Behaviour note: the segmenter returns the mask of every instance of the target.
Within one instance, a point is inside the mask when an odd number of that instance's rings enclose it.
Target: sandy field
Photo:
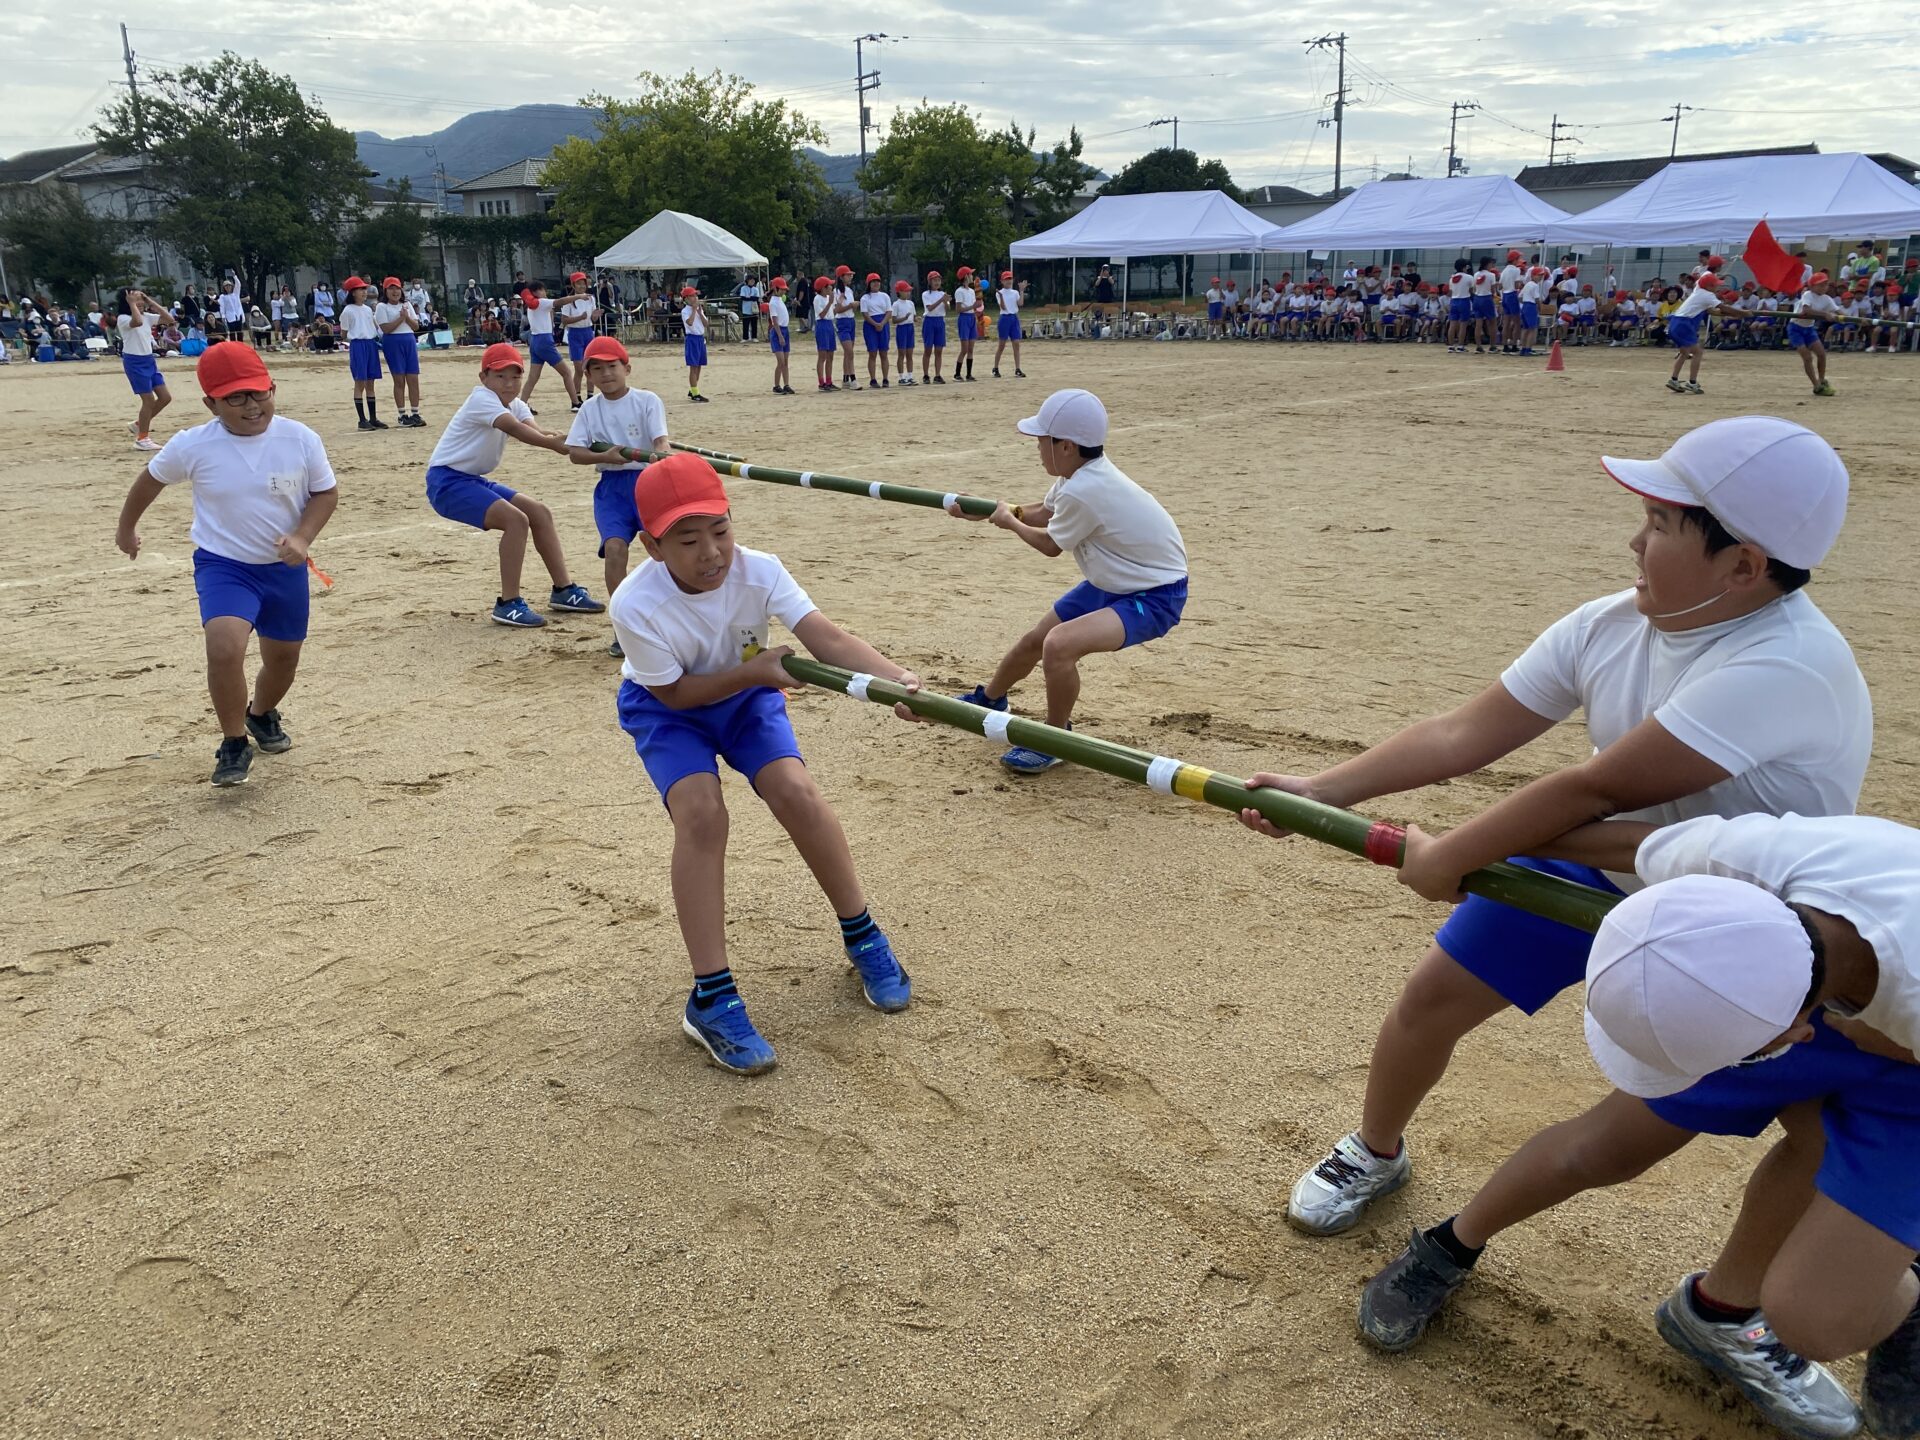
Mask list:
[[[426,360],[426,431],[355,432],[344,360],[281,361],[279,407],[326,438],[344,497],[315,554],[333,577],[284,716],[297,747],[256,761],[250,785],[216,792],[182,493],[149,511],[137,564],[113,550],[115,513],[140,464],[120,429],[134,411],[117,365],[0,371],[4,785],[0,790],[0,1433],[9,1436],[1656,1437],[1756,1436],[1743,1405],[1657,1339],[1651,1306],[1718,1247],[1760,1143],[1701,1141],[1640,1184],[1585,1199],[1502,1238],[1423,1349],[1389,1361],[1357,1342],[1353,1315],[1362,1282],[1529,1134],[1600,1097],[1573,996],[1473,1035],[1414,1127],[1415,1180],[1347,1237],[1310,1241],[1283,1223],[1293,1178],[1354,1121],[1375,1024],[1443,913],[1337,851],[1253,838],[1224,814],[1074,769],[1014,780],[984,742],[817,691],[795,695],[795,724],[917,990],[904,1016],[869,1010],[843,964],[832,915],[765,809],[731,776],[730,938],[743,992],[782,1064],[757,1081],[720,1073],[677,1030],[688,977],[666,882],[671,829],[616,718],[605,617],[562,617],[534,634],[489,625],[495,542],[435,518],[422,497],[425,458],[471,381],[472,355]],[[1599,454],[1654,455],[1692,422],[1754,410],[1816,422],[1853,467],[1850,526],[1813,593],[1853,641],[1877,702],[1879,740],[1862,807],[1920,818],[1920,652],[1914,647],[1911,552],[1920,499],[1911,360],[1836,358],[1837,399],[1813,402],[1791,357],[1709,356],[1704,399],[1668,395],[1653,352],[1574,350],[1567,371],[1428,348],[1032,343],[1024,383],[981,382],[920,392],[774,398],[762,350],[724,346],[695,410],[674,350],[642,353],[635,379],[665,396],[674,437],[776,463],[1032,500],[1046,481],[1012,423],[1056,385],[1087,384],[1114,412],[1111,451],[1182,523],[1195,575],[1186,621],[1163,642],[1089,663],[1081,728],[1230,772],[1315,769],[1473,692],[1564,610],[1628,583],[1637,505],[1599,471]],[[826,612],[949,691],[967,687],[1075,576],[999,533],[914,508],[733,481],[740,539],[779,553]],[[1574,724],[1486,773],[1373,809],[1444,827],[1584,748]],[[601,594],[586,470],[516,447],[500,477],[555,504],[577,576]],[[163,436],[200,415],[188,365],[176,360]],[[535,403],[564,425],[563,392],[550,376]]]

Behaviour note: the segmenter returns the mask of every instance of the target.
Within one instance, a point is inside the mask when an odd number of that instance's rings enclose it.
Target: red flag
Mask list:
[[[1780,247],[1764,219],[1757,223],[1750,237],[1742,260],[1760,285],[1777,292],[1797,292],[1805,265]]]

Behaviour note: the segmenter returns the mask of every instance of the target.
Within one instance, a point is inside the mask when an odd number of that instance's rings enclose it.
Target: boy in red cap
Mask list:
[[[894,333],[894,345],[899,383],[903,386],[914,386],[913,365],[914,334],[916,313],[909,281],[901,280],[894,284],[894,297],[891,303],[889,317]]]
[[[559,304],[556,312],[564,333],[568,358],[574,369],[576,380],[576,396],[572,408],[577,411],[593,391],[585,376],[584,361],[587,347],[595,332],[595,321],[599,314],[598,304],[590,292],[588,275],[581,270],[569,274],[569,293]]]
[[[205,641],[208,690],[223,733],[211,779],[219,787],[247,780],[254,750],[249,735],[269,754],[291,748],[277,708],[293,682],[310,616],[307,571],[310,545],[337,508],[336,480],[318,435],[306,425],[275,415],[273,380],[258,353],[243,345],[209,347],[195,368],[211,420],[175,434],[134,481],[120,513],[115,545],[132,559],[140,552],[139,519],[167,485],[193,483],[193,568]],[[261,662],[250,702],[244,665],[249,637],[258,633]]]
[[[595,389],[572,421],[566,440],[573,463],[597,467],[598,476],[593,496],[594,517],[601,542],[599,553],[604,562],[606,584],[610,594],[627,575],[630,544],[641,530],[634,500],[634,484],[642,469],[616,455],[592,450],[594,442],[665,453],[669,443],[664,405],[655,393],[630,386],[630,357],[623,343],[613,336],[596,336],[583,349],[581,374]],[[610,645],[610,653],[617,658],[623,654],[617,637]]]
[[[834,391],[838,388],[833,382],[834,357],[838,349],[837,329],[834,317],[835,300],[832,289],[832,282],[826,275],[815,278],[812,311],[816,359],[817,390],[821,393]]]
[[[350,370],[354,385],[354,402],[360,431],[390,428],[378,420],[376,386],[382,376],[379,332],[373,309],[365,302],[370,286],[358,276],[349,276],[343,287],[348,302],[340,312],[340,328],[348,340]]]
[[[791,345],[790,314],[787,303],[788,282],[784,276],[775,276],[770,283],[770,293],[766,305],[768,320],[768,337],[770,349],[774,359],[774,378],[773,393],[780,395],[793,395],[789,373]]]
[[[832,293],[832,312],[837,343],[842,355],[842,381],[838,388],[850,391],[859,390],[855,372],[854,347],[858,305],[853,283],[853,273],[850,267],[842,265],[836,268]]]
[[[974,348],[977,339],[981,306],[973,282],[974,271],[969,267],[961,266],[956,271],[957,287],[953,296],[954,309],[958,318],[958,350],[955,369],[955,380],[971,382],[975,378],[972,373]]]
[[[770,622],[780,621],[815,657],[871,677],[877,674],[917,690],[919,678],[827,620],[775,556],[736,545],[722,480],[705,459],[683,451],[642,470],[634,496],[648,557],[611,597],[611,619],[625,655],[617,712],[674,824],[672,884],[676,912],[695,980],[681,1019],[683,1032],[729,1072],[754,1075],[773,1068],[777,1056],[750,1020],[729,968],[725,930],[724,868],[728,825],[717,760],[723,759],[749,783],[786,831],[835,910],[843,945],[869,1003],[886,1012],[903,1010],[910,1001],[911,983],[870,914],[841,825],[801,758],[782,692],[797,683],[779,663],[791,647],[765,649]]]
[[[683,357],[689,373],[688,398],[692,403],[707,403],[706,398],[699,393],[699,380],[701,372],[708,362],[704,305],[696,288],[685,285],[682,289]]]
[[[503,461],[507,437],[564,455],[571,454],[566,438],[546,433],[533,424],[533,412],[518,395],[525,366],[515,345],[499,342],[484,350],[478,384],[451,419],[429,460],[425,487],[430,506],[445,518],[480,529],[500,531],[500,591],[489,617],[497,624],[517,628],[539,628],[547,622],[519,594],[527,541],[531,538],[552,579],[550,608],[563,612],[597,613],[605,609],[584,587],[570,581],[552,511],[543,504],[486,477]]]
[[[1718,293],[1719,279],[1714,271],[1703,269],[1696,279],[1694,286],[1668,320],[1668,335],[1678,352],[1667,385],[1673,392],[1697,395],[1706,393],[1697,382],[1704,352],[1703,325],[1705,318],[1712,315],[1743,319],[1744,312],[1721,301]],[[1682,367],[1690,365],[1689,379],[1683,384],[1679,378]]]
[[[555,307],[553,300],[547,296],[544,282],[535,281],[519,293],[525,307],[530,364],[519,400],[531,410],[531,396],[545,369],[550,367],[559,375],[568,396],[570,408],[576,411],[581,403],[573,370],[561,354],[554,339]]]
[[[928,271],[925,290],[921,294],[922,316],[922,383],[944,385],[943,371],[946,340],[946,318],[951,299],[944,287],[941,271]]]
[[[423,320],[410,301],[404,298],[402,282],[391,275],[383,281],[381,302],[374,307],[373,319],[380,336],[381,350],[393,379],[393,394],[399,425],[410,428],[424,427],[425,423],[419,415],[419,369],[417,334],[423,326]]]
[[[862,339],[867,358],[868,388],[890,388],[888,365],[890,299],[882,292],[883,278],[876,272],[866,275],[866,292],[859,299]]]
[[[1022,332],[1019,312],[1025,299],[1028,283],[1023,281],[1016,288],[1013,271],[1003,271],[1000,276],[1000,286],[996,296],[998,309],[997,328],[998,341],[993,363],[992,372],[995,378],[1000,378],[999,360],[1010,343],[1013,349],[1014,371],[1017,378],[1026,378],[1020,364],[1020,347]]]

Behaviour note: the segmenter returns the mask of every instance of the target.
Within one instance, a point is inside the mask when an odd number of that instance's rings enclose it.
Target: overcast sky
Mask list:
[[[1330,185],[1334,151],[1327,99],[1335,87],[1334,55],[1303,44],[1336,24],[1282,16],[1250,0],[1221,0],[1204,10],[1137,0],[976,0],[963,8],[932,0],[848,6],[805,0],[707,0],[658,32],[657,9],[614,4],[439,0],[356,7],[333,0],[278,0],[273,6],[155,0],[107,8],[97,0],[9,0],[0,10],[7,78],[0,88],[0,155],[78,140],[123,80],[118,23],[127,20],[142,67],[163,68],[233,50],[294,76],[344,127],[398,135],[433,132],[468,111],[631,91],[638,71],[727,68],[824,125],[830,151],[857,150],[853,36],[867,30],[897,37],[867,48],[868,65],[881,71],[875,120],[922,99],[968,104],[995,126],[1016,118],[1044,148],[1078,124],[1091,161],[1111,171],[1172,135],[1148,121],[1178,115],[1181,145],[1225,160],[1239,184]],[[1349,37],[1346,183],[1391,171],[1444,175],[1450,101],[1479,103],[1460,123],[1459,152],[1475,173],[1509,172],[1546,158],[1553,115],[1572,125],[1579,159],[1667,153],[1674,134],[1658,120],[1682,103],[1681,151],[1817,142],[1824,151],[1888,150],[1920,160],[1920,108],[1910,8],[1902,2],[1811,20],[1809,7],[1761,0],[1737,11],[1575,0],[1542,10],[1385,0],[1363,19],[1343,22]]]

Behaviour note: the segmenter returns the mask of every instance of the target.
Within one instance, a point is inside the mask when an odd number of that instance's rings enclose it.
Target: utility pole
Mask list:
[[[861,164],[864,169],[867,157],[867,133],[871,125],[870,110],[866,103],[866,96],[879,88],[880,78],[878,70],[866,72],[863,57],[863,45],[867,42],[879,42],[892,38],[884,33],[869,33],[855,38],[856,50],[856,78]]]
[[[1164,125],[1172,125],[1172,149],[1178,150],[1178,125],[1179,121],[1177,116],[1159,118],[1149,123],[1146,128],[1153,128]]]
[[[1549,168],[1557,163],[1557,150],[1562,145],[1576,145],[1584,142],[1570,134],[1574,127],[1569,123],[1560,122],[1556,113],[1550,128]],[[1572,163],[1570,158],[1566,163]]]
[[[1662,123],[1671,123],[1673,127],[1673,134],[1670,149],[1670,160],[1677,155],[1677,143],[1681,116],[1685,113],[1691,112],[1694,107],[1686,106],[1676,101],[1672,114],[1661,117]]]
[[[1462,113],[1475,111],[1481,108],[1477,102],[1452,102],[1450,119],[1447,170],[1447,178],[1466,173],[1468,167],[1458,160],[1456,142],[1458,120]]]
[[[130,45],[127,27],[123,22],[120,27],[123,45],[123,58],[128,79],[136,143],[144,148],[144,135],[143,116],[134,55]]]
[[[1344,32],[1337,36],[1325,35],[1304,43],[1308,51],[1330,48],[1336,49],[1338,58],[1337,89],[1330,97],[1333,105],[1332,121],[1323,120],[1319,122],[1322,126],[1332,124],[1336,134],[1336,148],[1333,192],[1337,196],[1341,186],[1344,112],[1347,104],[1347,88],[1345,80],[1345,46],[1348,37]]]

